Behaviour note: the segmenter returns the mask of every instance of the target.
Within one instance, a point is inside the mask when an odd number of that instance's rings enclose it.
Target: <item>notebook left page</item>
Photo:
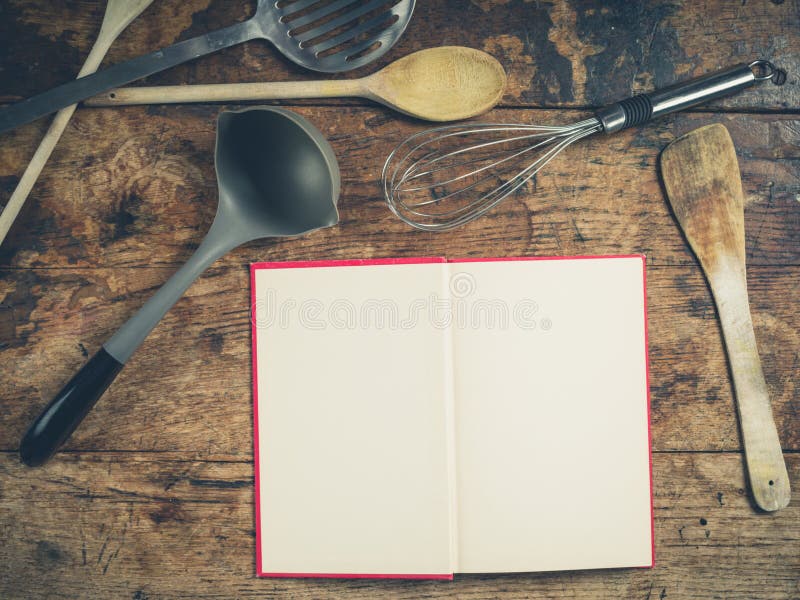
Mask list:
[[[252,266],[256,476],[257,572],[262,576],[378,576],[451,578],[453,570],[449,433],[450,385],[448,331],[428,312],[432,302],[447,295],[446,268],[438,258],[409,261],[363,261],[295,263],[264,263]]]

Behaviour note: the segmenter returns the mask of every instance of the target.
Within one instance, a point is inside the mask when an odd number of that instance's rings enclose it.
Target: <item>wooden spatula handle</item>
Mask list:
[[[735,390],[746,463],[753,496],[756,504],[763,510],[773,511],[787,506],[790,500],[790,486],[787,472],[756,345],[747,293],[744,212],[744,196],[735,148],[729,132],[719,123],[699,128],[675,140],[662,152],[661,169],[666,191],[675,214],[709,281],[720,318]]]
[[[731,261],[729,268],[716,270],[708,275],[718,309],[734,384],[747,467],[752,492],[757,505],[768,512],[786,507],[790,500],[790,485],[777,430],[773,418],[770,400],[757,348],[748,299],[745,272],[738,261]]]

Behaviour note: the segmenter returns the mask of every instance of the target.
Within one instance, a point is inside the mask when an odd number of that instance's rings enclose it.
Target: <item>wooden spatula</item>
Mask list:
[[[749,479],[755,503],[764,510],[773,511],[786,507],[790,500],[790,485],[757,349],[749,307],[745,265],[745,245],[742,185],[734,146],[727,129],[720,123],[697,129],[675,140],[663,152],[661,158],[661,173],[672,208],[709,281],[720,318],[734,384]]]

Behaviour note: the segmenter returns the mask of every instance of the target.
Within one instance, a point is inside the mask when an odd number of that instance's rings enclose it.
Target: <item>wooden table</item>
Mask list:
[[[249,244],[217,262],[167,315],[59,455],[42,469],[22,467],[15,450],[26,426],[79,366],[193,252],[212,220],[217,198],[213,163],[216,105],[82,109],[76,114],[0,254],[0,597],[193,598],[267,597],[442,598],[800,598],[800,395],[796,384],[800,362],[800,6],[796,0],[613,2],[493,0],[421,0],[405,37],[376,67],[414,50],[443,43],[483,48],[502,61],[510,74],[507,95],[487,120],[567,123],[581,118],[593,107],[690,76],[760,57],[772,60],[790,72],[786,86],[763,85],[697,111],[667,117],[646,127],[580,142],[536,177],[533,193],[518,194],[482,220],[451,232],[434,234],[412,231],[387,211],[377,186],[382,162],[395,143],[424,126],[364,101],[293,102],[293,108],[316,124],[334,145],[342,167],[341,224],[299,239]],[[617,253],[647,254],[657,567],[651,569],[456,577],[454,583],[346,580],[260,580],[255,577],[248,264],[254,261],[412,256],[586,255]],[[737,146],[746,195],[747,260],[753,318],[774,412],[795,492],[791,506],[775,514],[757,513],[748,497],[732,389],[716,313],[708,287],[669,210],[657,177],[657,155],[675,136],[712,121],[726,124]],[[100,25],[104,2],[14,1],[0,3],[0,101],[12,102],[70,79],[78,71]],[[120,37],[107,58],[107,65],[248,17],[254,1],[158,0]],[[250,43],[152,77],[153,84],[309,79],[315,76],[290,64],[265,43]],[[43,120],[3,135],[0,141],[0,202],[7,200],[47,126]]]

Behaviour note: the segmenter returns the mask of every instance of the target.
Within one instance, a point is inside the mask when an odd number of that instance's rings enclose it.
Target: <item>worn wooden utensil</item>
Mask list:
[[[352,70],[371,62],[389,51],[404,32],[414,10],[415,0],[257,0],[255,15],[246,20],[115,65],[102,71],[57,87],[7,107],[0,107],[0,134],[74,103],[186,62],[251,40],[262,39],[269,41],[285,56],[300,66],[322,72],[340,72]]]
[[[74,104],[59,111],[56,115],[40,145],[37,149],[0,217],[0,245],[2,243],[25,202],[51,154],[67,126],[76,108]],[[109,0],[98,37],[78,75],[79,78],[96,72],[111,45],[127,26],[151,4],[154,0]]]
[[[505,91],[506,75],[501,64],[489,54],[472,48],[451,46],[426,49],[401,58],[371,76],[350,80],[249,83],[119,88],[89,99],[84,104],[95,106],[172,103],[294,99],[303,98],[362,97],[378,102],[411,116],[432,121],[448,121],[468,118],[490,110],[500,99]]]
[[[694,130],[672,142],[663,152],[661,158],[661,173],[673,211],[700,263],[710,284],[720,318],[734,384],[748,473],[753,496],[757,505],[764,510],[773,511],[786,507],[790,500],[790,485],[757,349],[748,300],[745,263],[745,245],[742,185],[734,145],[727,130],[722,124],[714,124]]]

